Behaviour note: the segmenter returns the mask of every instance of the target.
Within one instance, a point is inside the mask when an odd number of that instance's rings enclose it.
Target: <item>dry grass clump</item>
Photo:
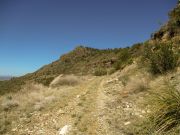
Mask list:
[[[19,102],[13,99],[11,98],[13,97],[8,97],[3,100],[1,105],[2,105],[3,110],[7,111],[12,109],[13,108],[18,107],[19,106]]]
[[[4,117],[0,119],[0,134],[5,134],[9,129],[11,124],[10,120]]]
[[[21,98],[21,100],[26,101],[22,104],[26,107],[28,105],[32,105],[33,108],[32,109],[36,111],[39,111],[43,109],[49,104],[53,102],[56,98],[55,97],[55,91],[53,91],[42,85],[38,84],[30,84],[24,89],[29,92],[28,93],[24,93],[25,98]],[[31,91],[28,91],[29,89]],[[27,98],[27,100],[24,99]]]
[[[24,92],[26,93],[30,91],[32,92],[33,91],[38,91],[44,89],[45,87],[41,84],[33,83],[29,82],[25,84],[21,90],[21,92],[25,93]]]
[[[129,76],[128,75],[125,75],[121,76],[117,79],[120,80],[124,87],[125,86],[126,86],[129,80]]]
[[[39,111],[47,107],[53,102],[56,100],[57,91],[49,89],[40,84],[27,83],[20,91],[12,95],[10,94],[7,95],[7,97],[2,97],[1,101],[2,110],[6,111],[14,109],[18,107],[19,110],[28,111]]]
[[[34,106],[34,110],[40,111],[41,110],[45,108],[47,104],[52,103],[55,99],[55,97],[53,96],[47,96],[49,97],[45,97],[40,100],[41,101],[35,102]]]
[[[153,125],[153,129],[155,129],[157,133],[161,133],[169,131],[179,127],[180,125],[180,91],[176,89],[173,86],[169,86],[159,92],[152,95],[153,109],[152,108],[153,112],[152,115],[150,118],[152,121]]]
[[[80,78],[77,78],[79,77],[72,75],[61,76],[63,75],[60,76],[56,78],[55,77],[55,81],[54,79],[50,86],[53,87],[64,86],[65,85],[69,86],[73,86],[78,84],[80,80]]]
[[[124,77],[124,79],[122,79],[122,82],[125,87],[125,91],[132,94],[135,93],[135,94],[141,92],[142,92],[148,89],[149,85],[148,87],[148,82],[147,78],[138,78],[140,77],[128,78]]]
[[[156,92],[151,93],[149,99],[147,103],[151,106],[151,110],[150,114],[148,114],[146,119],[141,124],[141,126],[138,131],[140,135],[143,134],[162,135],[174,135],[179,134],[180,120],[180,91],[173,86],[165,85],[165,87],[157,90],[156,88]]]

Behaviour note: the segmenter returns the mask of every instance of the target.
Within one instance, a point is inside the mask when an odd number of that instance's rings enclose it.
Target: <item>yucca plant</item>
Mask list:
[[[179,128],[180,126],[180,91],[176,89],[172,86],[168,86],[165,90],[164,88],[159,94],[159,92],[152,95],[152,99],[153,103],[152,113],[149,120],[151,121],[151,128],[154,132],[154,133],[158,134],[170,132]]]

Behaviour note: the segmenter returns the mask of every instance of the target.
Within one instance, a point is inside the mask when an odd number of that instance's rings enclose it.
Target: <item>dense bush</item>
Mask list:
[[[171,20],[170,21],[170,25],[176,27],[176,28],[180,26],[180,6],[179,5],[169,13],[169,16]]]
[[[107,70],[107,74],[110,75],[116,72],[116,69],[115,68],[111,68]]]
[[[21,86],[25,84],[25,83],[22,79],[18,78],[12,78],[11,80],[1,81],[0,82],[0,95],[2,95],[9,92],[15,92],[21,89]]]
[[[119,59],[123,62],[127,61],[130,57],[129,49],[128,48],[124,48],[126,49],[123,49],[119,55]]]
[[[154,46],[147,46],[145,50],[145,56],[144,54],[146,61],[147,59],[150,65],[150,69],[153,74],[160,74],[158,73],[162,74],[170,70],[173,70],[177,65],[178,58],[177,54],[173,51],[173,48],[171,44],[158,44]]]
[[[132,62],[132,60],[130,50],[129,48],[125,48],[121,50],[118,55],[118,60],[117,60],[115,64],[114,62],[114,68],[117,70],[121,69],[127,65],[127,64],[131,64]]]
[[[47,76],[43,78],[37,78],[36,77],[35,82],[43,84],[45,86],[49,86],[52,81],[53,81],[54,77],[49,76],[51,77],[49,77]]]
[[[97,68],[94,73],[95,76],[100,76],[107,75],[107,70],[102,68]]]

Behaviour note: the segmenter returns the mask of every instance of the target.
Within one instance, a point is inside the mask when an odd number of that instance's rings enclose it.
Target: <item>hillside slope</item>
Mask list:
[[[165,87],[169,84],[176,84],[177,87],[180,87],[180,70],[177,71],[164,76],[154,77],[148,73],[146,68],[140,67],[136,63],[126,67],[121,71],[119,71],[114,74],[102,77],[88,76],[75,77],[78,82],[76,85],[54,85],[47,87],[37,84],[27,84],[22,90],[15,93],[11,93],[0,97],[0,104],[3,106],[0,109],[0,133],[7,135],[16,134],[18,135],[23,134],[36,135],[40,134],[45,135],[53,135],[60,134],[62,128],[66,126],[69,127],[68,132],[69,135],[122,135],[147,135],[143,132],[145,124],[142,125],[143,120],[145,120],[147,115],[153,111],[150,105],[147,105],[146,99],[150,97],[151,92],[159,90],[163,87]],[[176,135],[176,132],[167,133],[167,135]],[[72,77],[69,77],[68,81],[72,81]],[[67,76],[60,76],[62,79]],[[59,83],[60,80],[55,82]]]
[[[180,117],[180,66],[180,27],[179,22],[180,14],[180,4],[175,9],[170,12],[170,20],[159,30],[153,34],[151,39],[143,43],[134,45],[128,48],[111,49],[101,50],[87,47],[79,46],[72,51],[60,57],[57,61],[45,66],[33,73],[6,81],[0,81],[0,134],[9,135],[22,135],[26,134],[31,135],[66,135],[135,135],[179,135]]]
[[[0,76],[0,81],[7,80],[9,80],[13,77],[9,76]]]
[[[180,53],[180,46],[179,48],[180,40],[180,5],[176,5],[178,6],[172,10],[169,14],[169,21],[164,25],[156,32],[152,34],[152,38],[144,43],[138,43],[126,48],[122,48],[108,49],[103,50],[97,49],[81,46],[76,47],[75,49],[68,53],[63,55],[56,61],[44,66],[35,72],[21,77],[11,79],[10,81],[0,81],[0,94],[4,94],[2,93],[17,91],[21,89],[21,86],[28,82],[36,82],[48,86],[52,80],[60,74],[66,74],[87,75],[92,74],[97,75],[101,75],[110,74],[118,70],[123,69],[126,65],[131,64],[133,60],[144,55],[146,46],[156,46],[156,44],[165,43],[165,44],[169,43],[173,45],[174,48],[176,48],[177,52]]]
[[[33,73],[20,77],[11,79],[10,81],[6,81],[0,82],[0,94],[3,94],[7,92],[13,92],[20,90],[21,86],[29,82],[36,82],[48,86],[52,80],[60,74],[69,74],[84,75],[88,75],[92,74],[96,75],[103,75],[110,74],[116,71],[117,70],[121,69],[127,65],[132,63],[132,58],[134,58],[138,56],[141,52],[140,45],[142,44],[135,44],[133,47],[129,48],[110,49],[102,50],[87,47],[79,46],[72,51],[66,54],[61,56],[58,60],[48,65],[46,65],[40,69]]]

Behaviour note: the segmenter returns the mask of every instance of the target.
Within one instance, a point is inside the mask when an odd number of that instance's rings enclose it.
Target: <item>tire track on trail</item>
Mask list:
[[[69,133],[72,135],[85,135],[83,134],[90,135],[94,135],[99,134],[98,131],[99,127],[98,116],[98,111],[97,99],[99,95],[99,90],[101,83],[103,79],[102,77],[96,77],[95,79],[86,86],[80,87],[85,90],[84,91],[81,95],[79,95],[69,107],[71,108],[70,106],[74,107],[74,109],[72,113],[71,113],[73,124],[73,130]]]

